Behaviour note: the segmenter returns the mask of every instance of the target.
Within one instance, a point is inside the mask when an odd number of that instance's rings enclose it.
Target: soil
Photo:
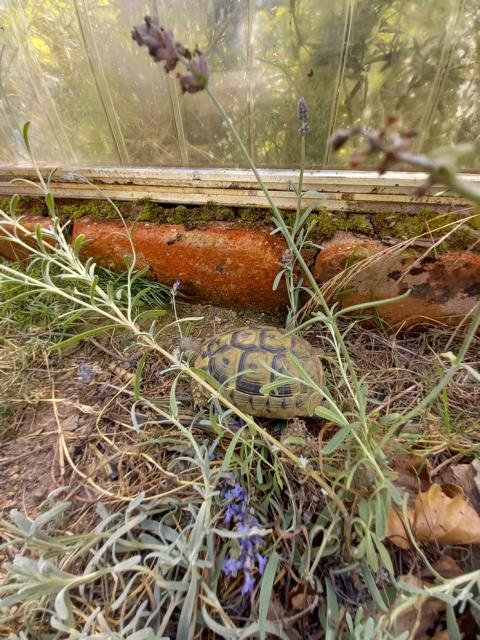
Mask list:
[[[11,418],[12,426],[4,432],[0,465],[0,516],[6,516],[13,509],[20,510],[32,519],[54,500],[63,499],[80,489],[83,480],[78,473],[73,473],[62,446],[62,437],[75,465],[84,472],[96,462],[88,459],[87,450],[101,449],[94,454],[99,460],[105,452],[105,443],[100,443],[102,434],[111,436],[115,428],[115,421],[121,423],[122,407],[110,407],[115,390],[129,382],[135,370],[140,351],[125,354],[126,340],[117,336],[111,339],[102,338],[90,339],[58,357],[51,358],[35,377],[34,388],[25,388],[23,402]],[[180,317],[204,317],[194,324],[191,337],[199,343],[213,335],[240,325],[259,324],[279,324],[279,319],[272,316],[205,306],[179,303]],[[143,372],[144,390],[151,398],[167,397],[171,380],[161,373],[167,363],[153,356],[148,359]],[[175,326],[164,330],[161,340],[162,346],[173,352],[180,347],[179,329]],[[191,410],[191,395],[188,381],[181,381],[177,388],[177,397],[181,409]],[[101,486],[108,491],[116,491],[114,479],[109,485],[108,477],[116,477],[107,464]],[[171,323],[174,319],[170,313],[163,320],[163,326]]]

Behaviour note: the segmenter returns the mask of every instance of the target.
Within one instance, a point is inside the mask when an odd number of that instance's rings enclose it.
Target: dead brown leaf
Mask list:
[[[435,541],[452,545],[480,543],[480,517],[475,510],[467,501],[460,487],[456,485],[446,485],[432,484],[428,490],[420,493],[416,498],[414,508],[408,510],[407,515],[413,535],[418,542]],[[392,509],[389,514],[387,524],[387,537],[395,544],[404,550],[411,547],[400,515],[396,510]]]
[[[436,540],[440,542],[454,545],[480,543],[480,518],[476,511],[466,500],[461,488],[456,485],[444,485],[432,484],[428,492],[420,494],[416,501],[414,525],[416,535],[418,540]]]
[[[398,474],[395,480],[395,485],[409,494],[409,496],[415,496],[421,491],[426,491],[431,484],[430,469],[427,461],[419,456],[412,454],[400,454],[393,457],[390,463],[390,468]]]
[[[408,536],[404,526],[401,514],[395,508],[391,508],[388,515],[387,522],[387,533],[386,535],[389,540],[398,547],[404,550],[409,550],[410,546]],[[412,529],[413,514],[413,510],[408,510],[407,515],[410,527]]]
[[[301,633],[291,625],[287,625],[285,621],[288,617],[287,613],[280,600],[277,594],[271,599],[268,608],[267,619],[277,622],[281,627],[289,640],[301,640]],[[273,636],[268,634],[267,638],[273,640]]]
[[[447,579],[458,577],[464,574],[464,572],[454,559],[450,555],[443,554],[432,564],[433,568],[443,577]]]
[[[294,611],[301,611],[307,608],[314,601],[315,591],[308,583],[306,584],[299,583],[291,590],[289,594],[290,606]]]

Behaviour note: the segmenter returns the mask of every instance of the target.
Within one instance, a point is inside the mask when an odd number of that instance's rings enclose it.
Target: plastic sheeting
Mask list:
[[[226,107],[259,166],[295,167],[300,153],[296,101],[302,94],[308,102],[311,131],[307,139],[307,165],[316,169],[343,163],[342,155],[331,156],[327,142],[334,129],[360,122],[378,126],[389,112],[400,110],[406,126],[419,129],[417,148],[427,150],[454,142],[475,141],[480,135],[479,95],[480,91],[480,2],[474,0],[238,0],[0,0],[1,31],[0,90],[0,163],[14,166],[28,161],[14,133],[30,119],[32,146],[38,162],[66,166],[240,166],[245,164],[221,118],[205,93],[181,96],[174,74],[167,76],[129,36],[132,26],[141,22],[145,14],[155,14],[188,47],[199,45],[207,54],[211,71],[210,85]]]

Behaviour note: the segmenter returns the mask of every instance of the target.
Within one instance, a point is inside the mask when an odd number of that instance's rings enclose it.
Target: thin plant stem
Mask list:
[[[299,179],[297,187],[297,205],[295,222],[294,229],[294,236],[299,230],[299,222],[301,213],[302,203],[302,197],[303,181],[305,161],[306,141],[306,136],[301,134],[301,147],[300,162]]]

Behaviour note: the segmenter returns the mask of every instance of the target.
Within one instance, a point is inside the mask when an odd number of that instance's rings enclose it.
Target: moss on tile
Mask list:
[[[17,207],[17,213],[20,214],[36,216],[44,216],[48,215],[48,211],[45,202],[42,198],[38,198],[30,196],[20,196]],[[6,196],[0,199],[0,209],[8,213],[11,200],[11,196]]]
[[[356,213],[334,212],[319,209],[312,211],[308,221],[315,223],[310,237],[318,242],[329,239],[338,231],[346,231],[379,238],[390,237],[406,239],[430,233],[437,238],[453,228],[444,226],[464,219],[456,212],[441,215],[434,210],[426,209],[414,214],[400,213],[395,211],[378,213]],[[167,205],[152,201],[150,198],[142,198],[135,201],[125,202],[115,201],[123,216],[141,221],[163,224],[184,224],[191,228],[211,222],[225,222],[259,226],[267,225],[272,227],[272,214],[269,209],[253,207],[230,207],[208,202],[204,205]],[[99,217],[109,220],[117,220],[118,216],[114,208],[106,200],[79,200],[57,199],[57,208],[61,218],[74,220],[86,216]],[[471,249],[480,254],[480,213],[455,231],[438,247],[439,251]],[[43,198],[27,196],[23,196],[19,198],[18,211],[22,214],[28,215],[47,216],[48,212]],[[287,225],[292,225],[295,217],[295,211],[283,210],[282,214]],[[0,208],[7,211],[11,200],[8,196],[0,199]]]
[[[114,220],[118,219],[118,215],[114,208],[107,202],[103,201],[92,200],[87,202],[67,204],[62,204],[58,205],[58,211],[60,216],[74,220],[87,216],[103,218],[107,220]],[[122,205],[116,202],[117,206]]]
[[[358,232],[367,235],[373,235],[374,229],[369,215],[365,214],[346,214],[345,217],[345,227],[347,231]]]

